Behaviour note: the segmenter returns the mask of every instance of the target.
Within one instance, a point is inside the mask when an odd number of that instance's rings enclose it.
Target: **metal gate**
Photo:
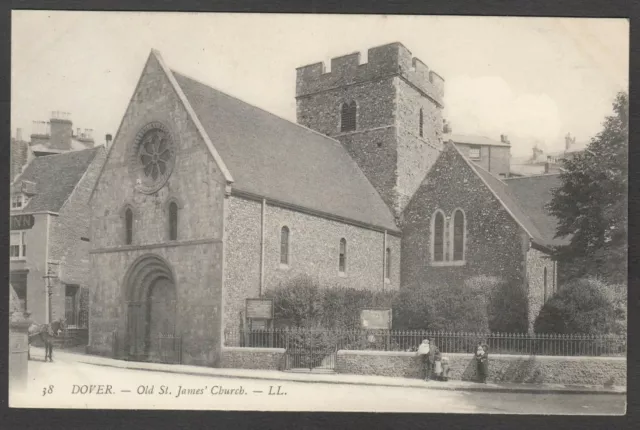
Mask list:
[[[299,331],[288,331],[284,333],[285,337],[285,368],[288,370],[308,370],[333,371],[335,367],[338,345],[337,337],[332,333],[327,331],[301,330]]]

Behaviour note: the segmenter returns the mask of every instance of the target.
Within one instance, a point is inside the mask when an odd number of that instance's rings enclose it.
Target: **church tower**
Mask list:
[[[297,68],[296,93],[297,117],[298,123],[336,139],[342,143],[396,216],[400,214],[434,162],[442,149],[443,109],[444,80],[417,58],[413,58],[411,52],[399,42],[368,49],[368,63],[360,64],[360,52],[331,59],[331,71],[327,73],[323,62]]]

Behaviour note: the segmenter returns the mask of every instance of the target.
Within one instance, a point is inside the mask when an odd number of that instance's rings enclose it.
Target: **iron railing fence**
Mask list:
[[[416,351],[423,339],[428,338],[444,353],[473,353],[479,342],[489,345],[489,354],[576,356],[626,356],[627,340],[625,335],[573,335],[551,334],[497,333],[449,332],[417,330],[338,330],[299,328],[286,328],[288,329],[232,330],[225,331],[225,346],[268,347],[291,349],[293,345],[313,345],[313,349],[319,348],[335,350],[351,350]]]
[[[127,335],[122,336],[118,331],[112,331],[112,358],[135,361],[146,361],[163,363],[168,364],[182,364],[182,336],[178,335],[164,334],[159,334],[155,336],[150,336],[147,341],[137,342],[134,347],[132,338],[130,343]]]

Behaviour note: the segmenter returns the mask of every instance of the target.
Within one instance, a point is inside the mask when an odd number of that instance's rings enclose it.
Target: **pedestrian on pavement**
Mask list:
[[[434,372],[434,379],[441,381],[442,379],[442,372],[443,372],[441,360],[441,354],[438,348],[434,345],[432,345],[431,348],[433,350]]]
[[[428,338],[424,338],[418,349],[417,354],[421,358],[422,362],[423,372],[423,376],[425,381],[429,381],[431,377],[432,363],[432,352],[430,346],[430,341]]]
[[[488,345],[482,343],[478,343],[475,356],[477,367],[477,375],[479,383],[485,383],[488,375]]]

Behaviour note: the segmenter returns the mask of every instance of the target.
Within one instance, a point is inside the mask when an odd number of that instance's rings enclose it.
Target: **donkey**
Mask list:
[[[66,320],[62,318],[47,324],[37,324],[35,323],[30,326],[28,330],[28,344],[30,345],[33,339],[38,338],[42,341],[45,347],[45,363],[48,357],[52,363],[53,339],[54,337],[58,337],[66,328]],[[30,359],[30,353],[28,350],[28,359]]]

